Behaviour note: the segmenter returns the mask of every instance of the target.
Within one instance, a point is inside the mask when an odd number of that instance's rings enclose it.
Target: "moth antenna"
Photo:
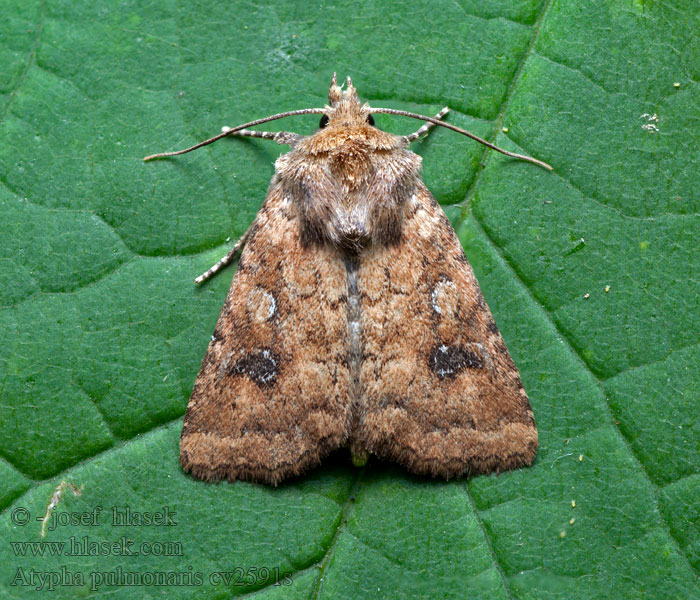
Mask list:
[[[222,138],[233,134],[242,129],[259,125],[271,121],[291,116],[307,114],[324,114],[327,110],[323,108],[308,108],[276,114],[247,123],[228,129],[217,135],[185,149],[177,151],[160,153],[147,156],[143,158],[144,162],[154,159],[174,156],[187,153],[206,145],[210,144]]]
[[[369,112],[374,113],[394,114],[395,115],[404,116],[426,121],[436,125],[450,129],[466,136],[482,144],[507,156],[526,161],[544,168],[551,171],[553,170],[552,166],[547,163],[526,155],[511,152],[501,148],[474,134],[468,131],[435,118],[406,111],[387,108],[371,108]]]

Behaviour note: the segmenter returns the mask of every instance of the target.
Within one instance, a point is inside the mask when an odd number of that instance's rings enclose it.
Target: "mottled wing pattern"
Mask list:
[[[364,449],[386,459],[395,460],[413,472],[449,478],[467,474],[497,472],[531,464],[537,448],[537,433],[531,408],[517,370],[505,346],[458,239],[445,214],[421,182],[404,215],[401,240],[397,245],[373,248],[360,257],[357,283],[360,295],[363,348],[361,372],[362,400],[358,425],[349,444],[358,455]]]
[[[351,427],[350,386],[347,353],[347,275],[341,255],[331,246],[305,248],[300,241],[301,225],[279,183],[273,183],[253,227],[194,387],[186,413],[180,446],[180,458],[184,469],[204,480],[239,479],[276,483],[319,463],[323,456],[346,441]]]

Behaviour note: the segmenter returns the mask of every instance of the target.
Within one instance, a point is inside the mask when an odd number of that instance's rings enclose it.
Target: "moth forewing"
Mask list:
[[[469,474],[498,472],[532,463],[537,449],[537,432],[527,395],[457,237],[442,209],[420,181],[405,210],[400,243],[388,248],[373,247],[364,254],[358,274],[358,286],[360,290],[364,355],[361,372],[363,410],[358,425],[351,435],[351,447],[364,448],[381,457],[401,463],[412,472],[448,478]]]
[[[324,455],[346,442],[351,424],[351,408],[347,401],[351,384],[345,345],[347,333],[347,280],[342,252],[330,245],[321,249],[302,244],[301,226],[293,207],[285,197],[282,184],[273,185],[252,227],[236,273],[194,386],[185,417],[180,446],[180,456],[183,467],[201,480],[242,479],[274,484],[319,463]]]

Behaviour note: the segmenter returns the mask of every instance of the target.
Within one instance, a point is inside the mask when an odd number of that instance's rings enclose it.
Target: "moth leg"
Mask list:
[[[409,143],[414,141],[426,133],[436,125],[436,124],[428,122],[421,127],[415,132],[411,134],[403,137]],[[436,120],[442,119],[449,111],[449,107],[445,107],[435,115]]]
[[[284,131],[278,132],[257,131],[245,129],[241,129],[232,133],[231,135],[252,137],[272,140],[279,144],[294,146],[304,137],[299,134]],[[226,126],[222,127],[222,132],[230,131],[232,128]]]
[[[210,278],[232,262],[234,258],[243,248],[249,236],[252,227],[252,223],[227,254],[203,274],[194,279],[196,284],[200,284]]]

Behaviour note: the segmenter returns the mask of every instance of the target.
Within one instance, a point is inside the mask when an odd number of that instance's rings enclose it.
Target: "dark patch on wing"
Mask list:
[[[279,369],[279,357],[269,349],[266,349],[254,354],[250,354],[239,360],[229,369],[228,375],[246,375],[251,378],[254,382],[260,386],[264,386],[271,385],[276,379]]]
[[[459,372],[466,368],[483,368],[483,359],[477,354],[460,346],[453,346],[441,345],[434,347],[430,354],[429,361],[429,365],[431,369],[440,379],[451,378],[455,377]]]

